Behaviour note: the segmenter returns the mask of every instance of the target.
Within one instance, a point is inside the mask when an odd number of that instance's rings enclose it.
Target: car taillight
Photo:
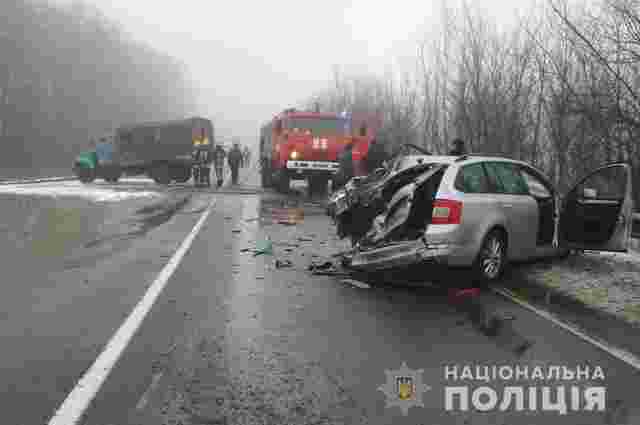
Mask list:
[[[459,224],[461,219],[462,206],[462,202],[448,199],[435,199],[433,206],[431,224]]]

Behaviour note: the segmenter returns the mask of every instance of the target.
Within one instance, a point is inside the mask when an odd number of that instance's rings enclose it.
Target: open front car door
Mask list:
[[[632,177],[631,168],[628,164],[617,163],[602,167],[585,177],[569,192],[565,198],[560,219],[560,235],[569,248],[586,250],[626,252],[631,231],[633,209],[632,188]]]

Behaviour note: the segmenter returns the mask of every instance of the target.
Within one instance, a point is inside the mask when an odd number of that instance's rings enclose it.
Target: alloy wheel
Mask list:
[[[499,276],[504,263],[504,243],[498,235],[491,235],[486,241],[481,252],[480,261],[480,268],[485,278],[492,280]]]

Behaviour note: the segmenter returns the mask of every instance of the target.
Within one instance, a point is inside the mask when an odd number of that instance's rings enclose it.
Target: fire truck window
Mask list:
[[[300,130],[309,130],[315,134],[340,134],[344,132],[344,123],[341,119],[325,118],[320,119],[316,118],[291,118],[291,128],[297,128]]]

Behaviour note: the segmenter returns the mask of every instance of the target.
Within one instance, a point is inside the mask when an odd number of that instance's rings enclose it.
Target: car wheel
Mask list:
[[[506,251],[506,238],[503,232],[497,230],[493,230],[486,236],[479,253],[474,268],[474,274],[481,284],[487,284],[495,281],[499,279],[503,273],[505,269],[507,261]]]
[[[167,164],[160,164],[155,166],[152,170],[152,177],[154,181],[158,184],[163,185],[167,185],[171,182],[170,174],[170,170]]]

